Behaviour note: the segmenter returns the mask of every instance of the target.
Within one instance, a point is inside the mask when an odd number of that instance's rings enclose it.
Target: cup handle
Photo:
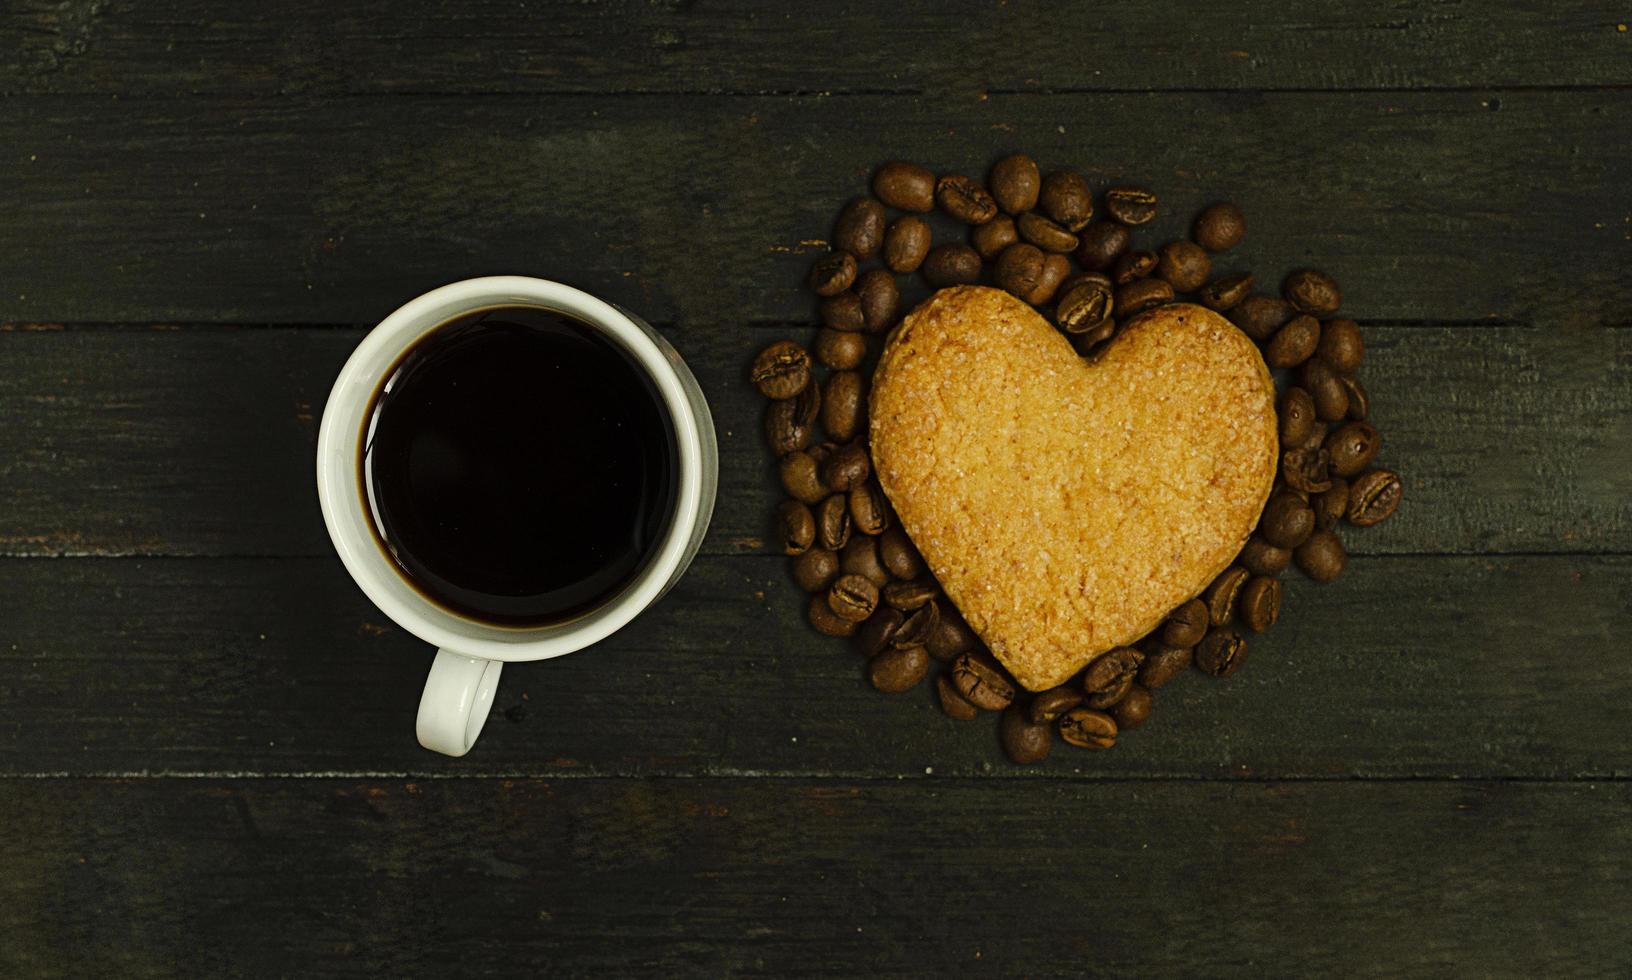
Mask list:
[[[503,666],[502,662],[472,657],[441,648],[432,664],[421,699],[416,724],[417,741],[425,748],[454,757],[464,756],[474,744],[489,714]]]

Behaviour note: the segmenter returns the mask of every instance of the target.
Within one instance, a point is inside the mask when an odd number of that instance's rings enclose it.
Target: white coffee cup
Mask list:
[[[421,698],[416,727],[421,746],[453,756],[468,753],[488,715],[504,662],[542,660],[577,651],[608,637],[661,597],[688,568],[706,532],[717,490],[718,453],[711,416],[700,386],[675,349],[641,319],[577,289],[552,281],[516,276],[495,276],[455,282],[419,296],[389,315],[365,337],[342,368],[324,411],[317,447],[317,484],[324,520],[339,557],[366,595],[391,619],[408,632],[438,648]],[[592,611],[563,623],[533,628],[515,628],[476,621],[436,605],[411,586],[371,529],[372,520],[359,479],[358,463],[375,394],[403,354],[434,328],[467,313],[498,306],[532,306],[563,312],[597,329],[631,355],[653,382],[673,424],[679,464],[675,509],[666,535],[633,581]]]

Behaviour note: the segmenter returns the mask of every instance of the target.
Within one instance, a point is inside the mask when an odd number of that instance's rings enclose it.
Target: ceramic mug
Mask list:
[[[640,318],[576,289],[553,281],[516,276],[496,276],[459,281],[420,295],[389,315],[365,337],[342,368],[324,410],[317,446],[317,485],[325,525],[345,567],[371,601],[404,630],[438,648],[420,701],[416,729],[421,746],[456,757],[467,753],[485,724],[504,662],[543,660],[580,650],[612,634],[661,597],[683,574],[699,548],[713,509],[717,484],[717,446],[709,408],[697,381],[674,348]],[[358,475],[374,396],[404,353],[435,328],[468,313],[497,306],[529,306],[557,310],[589,325],[623,348],[646,373],[659,393],[672,424],[678,452],[678,489],[669,530],[633,581],[590,612],[559,624],[521,628],[484,623],[435,605],[412,586],[371,530],[372,519]]]

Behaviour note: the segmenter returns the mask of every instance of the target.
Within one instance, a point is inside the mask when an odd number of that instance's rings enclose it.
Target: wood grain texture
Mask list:
[[[229,555],[318,556],[332,553],[316,504],[312,473],[316,432],[331,381],[363,333],[356,329],[160,328],[1,329],[0,425],[0,553],[11,555]],[[1597,328],[1566,332],[1511,327],[1368,326],[1368,359],[1362,370],[1375,404],[1373,419],[1384,435],[1383,459],[1407,477],[1407,501],[1388,523],[1346,535],[1357,554],[1632,551],[1632,433],[1621,423],[1632,410],[1632,331]],[[762,344],[785,334],[809,340],[809,327],[754,329],[696,324],[666,331],[694,368],[712,405],[721,444],[721,490],[706,549],[710,553],[762,552],[779,489],[760,432],[763,403],[745,381],[745,367]]]
[[[995,718],[960,724],[941,715],[928,682],[906,695],[884,696],[865,684],[862,659],[845,643],[817,636],[803,624],[803,601],[778,560],[758,555],[701,558],[664,602],[596,649],[546,663],[510,665],[480,745],[462,761],[429,755],[413,742],[413,716],[432,649],[389,624],[354,587],[336,560],[13,560],[0,562],[5,632],[0,651],[0,774],[288,773],[922,776],[927,772],[1014,778],[1040,773],[1147,778],[1624,778],[1632,774],[1632,662],[1623,653],[1632,626],[1632,557],[1358,558],[1340,582],[1324,588],[1291,574],[1282,620],[1268,636],[1251,638],[1248,667],[1226,682],[1195,673],[1158,692],[1153,720],[1110,753],[1085,753],[1060,744],[1046,765],[1033,771],[1009,765],[998,751]]]
[[[1361,89],[1514,86],[1623,85],[1632,82],[1625,12],[1581,0],[1536,5],[1515,0],[1487,3],[1414,0],[1386,5],[1326,5],[1295,14],[1272,0],[1216,5],[1050,5],[1031,0],[1003,3],[921,1],[854,7],[675,0],[551,3],[485,0],[451,5],[431,2],[330,4],[317,0],[287,0],[276,5],[175,0],[160,4],[91,0],[12,0],[0,14],[0,92],[165,94],[416,93],[645,93],[896,92],[930,94],[984,90]]]
[[[1197,976],[1621,976],[1631,969],[1632,891],[1632,788],[1624,784],[1101,784],[943,780],[918,784],[706,779],[673,781],[513,780],[32,781],[0,783],[0,859],[0,969],[12,976],[662,975],[709,976]]]
[[[1221,267],[1258,269],[1271,287],[1292,267],[1317,263],[1345,283],[1348,310],[1367,321],[1510,321],[1558,330],[1629,322],[1623,299],[1632,285],[1627,222],[1632,206],[1622,134],[1632,128],[1632,99],[1613,91],[1609,92],[1110,94],[912,97],[550,98],[135,99],[17,98],[0,118],[0,186],[8,189],[0,230],[0,321],[372,322],[408,296],[464,275],[521,272],[568,280],[658,321],[711,329],[803,320],[811,311],[802,280],[843,200],[864,190],[870,170],[892,156],[978,173],[1008,148],[1026,148],[1049,167],[1080,166],[1097,186],[1134,178],[1158,190],[1168,214],[1140,237],[1151,246],[1184,231],[1196,209],[1223,196],[1237,199],[1249,217],[1248,242]]]
[[[825,7],[714,0],[207,3],[203,0],[8,0],[0,17],[0,976],[752,975],[1621,976],[1632,974],[1632,658],[1632,315],[1630,18],[1588,0],[1412,0],[1293,13],[1274,1],[1064,7],[1025,0]],[[1266,286],[1303,264],[1333,271],[1368,331],[1367,381],[1407,503],[1389,524],[1348,539],[1360,554],[1333,587],[1289,576],[1286,614],[1229,682],[1192,674],[1158,693],[1154,719],[1110,754],[1057,748],[1032,770],[1004,761],[992,718],[953,723],[921,688],[892,698],[869,689],[857,654],[803,626],[801,599],[760,541],[775,494],[743,368],[759,345],[811,321],[803,279],[839,208],[891,156],[973,174],[1011,150],[1160,192],[1165,213],[1139,240],[1153,248],[1221,197],[1247,208],[1248,242],[1220,268],[1257,270]],[[316,424],[333,375],[366,326],[431,285],[495,271],[551,276],[587,288],[662,324],[702,378],[722,433],[722,497],[704,557],[663,603],[593,652],[509,668],[481,743],[461,761],[421,751],[411,724],[431,649],[384,620],[331,557],[310,485]]]

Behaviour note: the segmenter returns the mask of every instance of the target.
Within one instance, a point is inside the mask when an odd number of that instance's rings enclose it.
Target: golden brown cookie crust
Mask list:
[[[1082,361],[1059,332],[1027,304],[998,289],[958,286],[940,291],[911,313],[890,337],[876,372],[870,401],[872,453],[883,489],[949,598],[1018,681],[1032,691],[1058,685],[1103,651],[1138,639],[1225,569],[1246,540],[1270,492],[1279,450],[1273,384],[1255,344],[1222,316],[1198,306],[1173,303],[1131,319],[1094,363]]]

